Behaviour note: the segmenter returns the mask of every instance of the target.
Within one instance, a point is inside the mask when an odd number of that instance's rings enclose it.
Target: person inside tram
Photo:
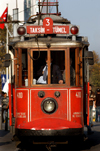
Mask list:
[[[60,84],[63,84],[63,79],[59,66],[52,63],[51,64],[51,83],[54,84],[58,84],[56,83]],[[47,57],[45,58],[46,64],[45,66],[41,66],[41,67],[37,73],[38,78],[39,77],[37,81],[37,83],[46,84],[47,83],[48,69],[47,64],[48,60]],[[51,59],[52,61],[54,60],[52,59]]]
[[[71,86],[75,86],[75,71],[73,67],[72,66],[72,58],[70,58],[70,84]],[[63,73],[63,79],[65,83],[65,69]]]

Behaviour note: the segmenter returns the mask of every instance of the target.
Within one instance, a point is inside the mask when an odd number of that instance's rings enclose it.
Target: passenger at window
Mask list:
[[[51,83],[54,84],[58,84],[56,83],[63,84],[63,80],[61,72],[59,66],[55,65],[56,64],[51,63]],[[47,83],[48,69],[47,64],[48,60],[46,57],[46,65],[41,67],[39,71],[38,70],[37,75],[39,78],[37,81],[37,83],[42,83],[46,84]]]
[[[70,60],[70,85],[73,86],[75,85],[75,71],[73,67],[72,66],[72,57]],[[65,83],[65,69],[63,73],[63,79]]]

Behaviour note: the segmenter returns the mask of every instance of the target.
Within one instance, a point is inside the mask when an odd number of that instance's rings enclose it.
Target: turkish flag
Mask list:
[[[4,22],[2,21],[7,22],[7,17],[8,11],[8,7],[7,7],[0,18],[0,22]],[[0,23],[0,28],[3,29],[4,29],[4,23],[2,23],[1,25]]]

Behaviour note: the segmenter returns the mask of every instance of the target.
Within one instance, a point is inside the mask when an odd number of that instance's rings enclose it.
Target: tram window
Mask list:
[[[70,82],[70,86],[75,86],[75,49],[70,49],[70,55],[65,57],[67,58],[67,62],[66,66],[67,65],[65,70],[65,67],[63,73],[63,77],[64,83],[65,83],[69,85]],[[71,81],[67,83],[66,78],[67,75],[68,77],[67,76],[68,81]],[[67,69],[68,69],[68,70],[67,71]],[[66,72],[68,73],[65,73]],[[70,73],[70,74],[69,75],[69,73]]]
[[[81,62],[82,54],[82,50],[78,48],[70,48],[69,51],[69,53],[67,53],[67,50],[43,50],[45,51],[39,50],[41,51],[34,50],[32,56],[34,60],[32,62],[32,77],[32,84],[59,84],[60,79],[61,81],[60,85],[61,84],[67,84],[69,86],[78,86],[82,85],[82,60]],[[44,80],[44,72],[46,68],[46,74],[46,80]],[[47,70],[46,67],[46,59],[48,56],[48,61],[47,66],[48,64]],[[53,66],[54,64],[54,68],[52,68]],[[33,82],[35,81],[36,83]],[[66,53],[66,56],[65,55]],[[66,58],[66,61],[65,59]]]
[[[73,86],[82,86],[82,49],[78,48],[71,48],[70,51],[70,64],[71,62],[70,67],[70,85]]]
[[[28,50],[24,49],[22,51],[22,85],[24,86],[28,86],[28,62],[27,55],[27,51]]]
[[[63,79],[62,74],[64,70],[64,51],[50,51],[50,56],[49,56],[47,57],[47,53],[48,55],[47,51],[40,51],[40,56],[38,51],[33,51],[33,59],[34,57],[33,66],[33,79],[36,79],[36,84],[58,84],[60,84],[58,83],[63,84]],[[48,75],[48,72],[50,68],[50,75]],[[51,63],[50,64],[46,62],[48,62],[51,61]],[[49,83],[48,82],[48,76],[50,80],[49,79]],[[32,82],[34,85],[34,80]],[[49,57],[49,60],[48,58]]]
[[[44,79],[43,75],[45,68],[47,55],[47,51],[39,51],[41,52],[37,51],[33,51],[33,59],[34,57],[33,64],[33,79],[32,83],[35,84],[34,82],[34,78],[37,82],[35,83],[40,84],[46,84],[46,80],[47,81],[49,80],[47,78],[48,78],[47,76],[45,82],[43,79]]]
[[[17,87],[26,86],[28,86],[28,60],[27,53],[27,49],[17,49],[19,50],[15,50],[15,58],[17,58],[15,61],[15,72],[14,70],[15,74],[15,83]],[[26,82],[27,80],[27,84]]]
[[[63,80],[63,76],[62,75],[64,71],[65,65],[65,52],[63,51],[51,51],[51,67],[50,65],[51,71],[51,84],[63,84],[64,83]]]
[[[75,49],[70,49],[70,84],[71,86],[75,86]]]
[[[18,64],[16,65],[17,69],[17,81],[16,85],[18,86],[19,80],[19,65]]]

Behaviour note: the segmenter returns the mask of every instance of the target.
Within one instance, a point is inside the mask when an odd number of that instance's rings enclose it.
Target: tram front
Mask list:
[[[84,127],[83,118],[83,85],[82,52],[82,48],[80,43],[66,41],[66,39],[60,38],[54,37],[56,38],[50,38],[50,40],[47,38],[42,38],[38,39],[38,44],[34,41],[31,46],[31,42],[29,42],[31,47],[26,49],[24,48],[16,50],[15,57],[19,56],[18,62],[16,63],[15,67],[16,75],[15,73],[16,91],[15,102],[17,110],[16,113],[16,129],[18,133],[26,135],[41,136],[59,136],[78,135],[83,133],[83,125]],[[49,49],[47,45],[48,42],[50,42]],[[23,45],[24,41],[20,44]],[[36,46],[35,48],[32,46]],[[76,46],[77,43],[77,48]],[[39,49],[38,47],[39,44]]]
[[[15,86],[12,93],[10,90],[9,96],[11,97],[13,92],[13,100],[10,100],[10,119],[12,119],[12,112],[15,119],[15,123],[16,135],[20,138],[24,136],[30,136],[34,139],[38,137],[38,139],[44,136],[47,138],[49,135],[49,140],[52,136],[58,138],[58,136],[65,138],[73,135],[78,136],[83,135],[84,119],[84,115],[83,110],[84,106],[84,97],[83,93],[84,86],[86,82],[85,78],[86,70],[86,64],[84,58],[85,50],[87,53],[87,48],[89,44],[83,37],[77,37],[78,29],[76,26],[69,25],[67,26],[52,26],[53,30],[53,34],[45,34],[39,32],[44,32],[43,27],[39,27],[39,29],[35,26],[26,26],[28,34],[36,34],[36,32],[40,34],[40,36],[34,36],[30,38],[30,35],[25,37],[23,41],[18,41],[14,42],[14,47],[10,46],[15,49],[13,50],[14,58],[14,75],[15,80],[14,82]],[[64,34],[67,30],[69,34],[69,27],[72,33],[71,35]],[[13,105],[13,110],[11,109]],[[22,26],[21,28],[22,32]]]

